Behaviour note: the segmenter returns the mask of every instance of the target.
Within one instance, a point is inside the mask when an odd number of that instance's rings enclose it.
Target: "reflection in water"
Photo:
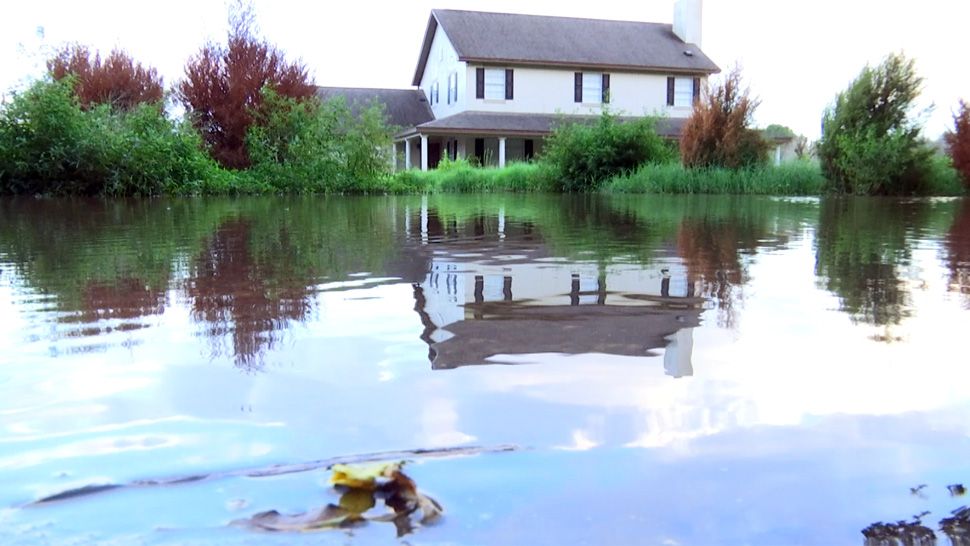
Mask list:
[[[217,356],[223,351],[221,343],[225,335],[231,339],[231,352],[238,366],[246,370],[260,367],[262,353],[274,346],[280,332],[287,327],[290,321],[304,321],[311,307],[311,291],[305,279],[293,278],[288,271],[281,271],[273,255],[263,256],[263,261],[257,261],[252,246],[252,224],[249,220],[235,219],[226,222],[217,229],[194,263],[187,284],[187,293],[192,299],[192,310],[194,319],[207,324],[206,334]],[[275,248],[279,253],[292,255],[293,249],[289,247],[286,231],[279,234]]]
[[[929,204],[924,201],[891,201],[868,198],[823,199],[820,214],[816,242],[816,272],[822,285],[840,298],[841,308],[857,321],[878,326],[894,325],[910,315],[912,306],[911,295],[898,275],[898,269],[909,265],[912,253],[911,241],[921,232],[927,221],[930,211]]]
[[[946,237],[945,242],[947,253],[947,263],[950,270],[950,289],[963,294],[967,297],[967,306],[970,307],[970,199],[964,199],[961,203],[954,221]]]

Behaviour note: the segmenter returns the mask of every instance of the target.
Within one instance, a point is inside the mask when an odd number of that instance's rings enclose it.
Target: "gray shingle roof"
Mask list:
[[[687,44],[674,34],[670,24],[573,18],[454,10],[432,10],[413,84],[419,86],[435,31],[439,24],[456,49],[460,61],[536,65],[555,65],[584,68],[606,68],[614,70],[671,71],[704,74],[719,72],[719,68],[696,45]]]
[[[460,113],[421,124],[416,127],[416,132],[430,134],[443,134],[454,133],[486,135],[530,135],[539,136],[549,134],[558,124],[571,122],[592,123],[598,120],[597,116],[549,114],[503,113],[472,111],[466,111]],[[679,137],[686,118],[662,118],[657,121],[656,131],[662,136],[670,138]],[[636,119],[631,117],[622,117],[621,120]]]
[[[331,87],[317,87],[317,94],[323,100],[339,96],[344,97],[351,109],[355,114],[375,100],[384,104],[387,121],[390,125],[405,128],[409,128],[433,120],[434,116],[423,91],[414,89],[387,89],[365,88]]]

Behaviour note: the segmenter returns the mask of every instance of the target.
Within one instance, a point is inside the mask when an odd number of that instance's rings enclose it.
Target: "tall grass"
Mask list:
[[[617,193],[745,194],[766,195],[817,195],[821,193],[824,180],[817,165],[809,162],[795,162],[776,166],[762,166],[743,169],[712,168],[687,168],[673,163],[644,165],[629,174],[616,176],[606,181],[602,187],[603,191]]]
[[[512,163],[503,168],[479,168],[472,165],[466,160],[459,159],[455,161],[442,161],[435,170],[424,171],[408,170],[397,173],[391,177],[387,184],[390,191],[397,192],[457,193],[486,192],[538,192],[555,191],[559,186],[554,170],[542,163]]]

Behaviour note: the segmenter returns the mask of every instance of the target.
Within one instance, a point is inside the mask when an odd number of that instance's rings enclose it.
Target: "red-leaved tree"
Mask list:
[[[222,165],[229,168],[244,168],[250,165],[245,140],[248,129],[262,117],[263,98],[262,89],[269,86],[280,96],[302,100],[315,95],[315,88],[304,66],[300,62],[287,63],[282,53],[270,44],[256,36],[252,11],[247,7],[237,5],[230,17],[230,28],[226,46],[208,43],[186,65],[184,79],[177,84],[175,94],[186,108],[191,120],[209,146],[211,155]]]
[[[74,92],[84,109],[99,104],[108,104],[115,108],[129,110],[142,103],[159,103],[163,97],[163,81],[154,68],[144,67],[135,61],[126,53],[120,50],[114,50],[103,60],[97,52],[92,54],[88,48],[78,44],[65,46],[52,58],[47,61],[47,67],[51,76],[57,81],[69,76],[75,77]]]
[[[944,136],[949,154],[956,169],[962,176],[965,185],[970,189],[970,105],[961,99],[959,110],[954,116],[954,131],[948,131]]]

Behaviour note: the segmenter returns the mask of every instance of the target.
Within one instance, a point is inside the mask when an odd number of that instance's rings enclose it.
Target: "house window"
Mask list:
[[[485,99],[498,99],[500,100],[505,98],[505,69],[485,68]]]
[[[574,99],[576,103],[608,103],[610,92],[610,75],[605,73],[593,72],[575,72]]]
[[[451,89],[452,91],[452,76],[450,73],[448,76],[447,88],[446,90],[447,98],[446,100],[447,104],[451,104],[452,100]]]
[[[453,96],[452,100],[457,103],[458,101],[458,75],[457,71],[452,74],[451,83],[451,88],[448,93]]]
[[[667,77],[667,105],[675,107],[691,107],[694,103],[700,99],[701,86],[701,82],[700,78],[682,77]]]

